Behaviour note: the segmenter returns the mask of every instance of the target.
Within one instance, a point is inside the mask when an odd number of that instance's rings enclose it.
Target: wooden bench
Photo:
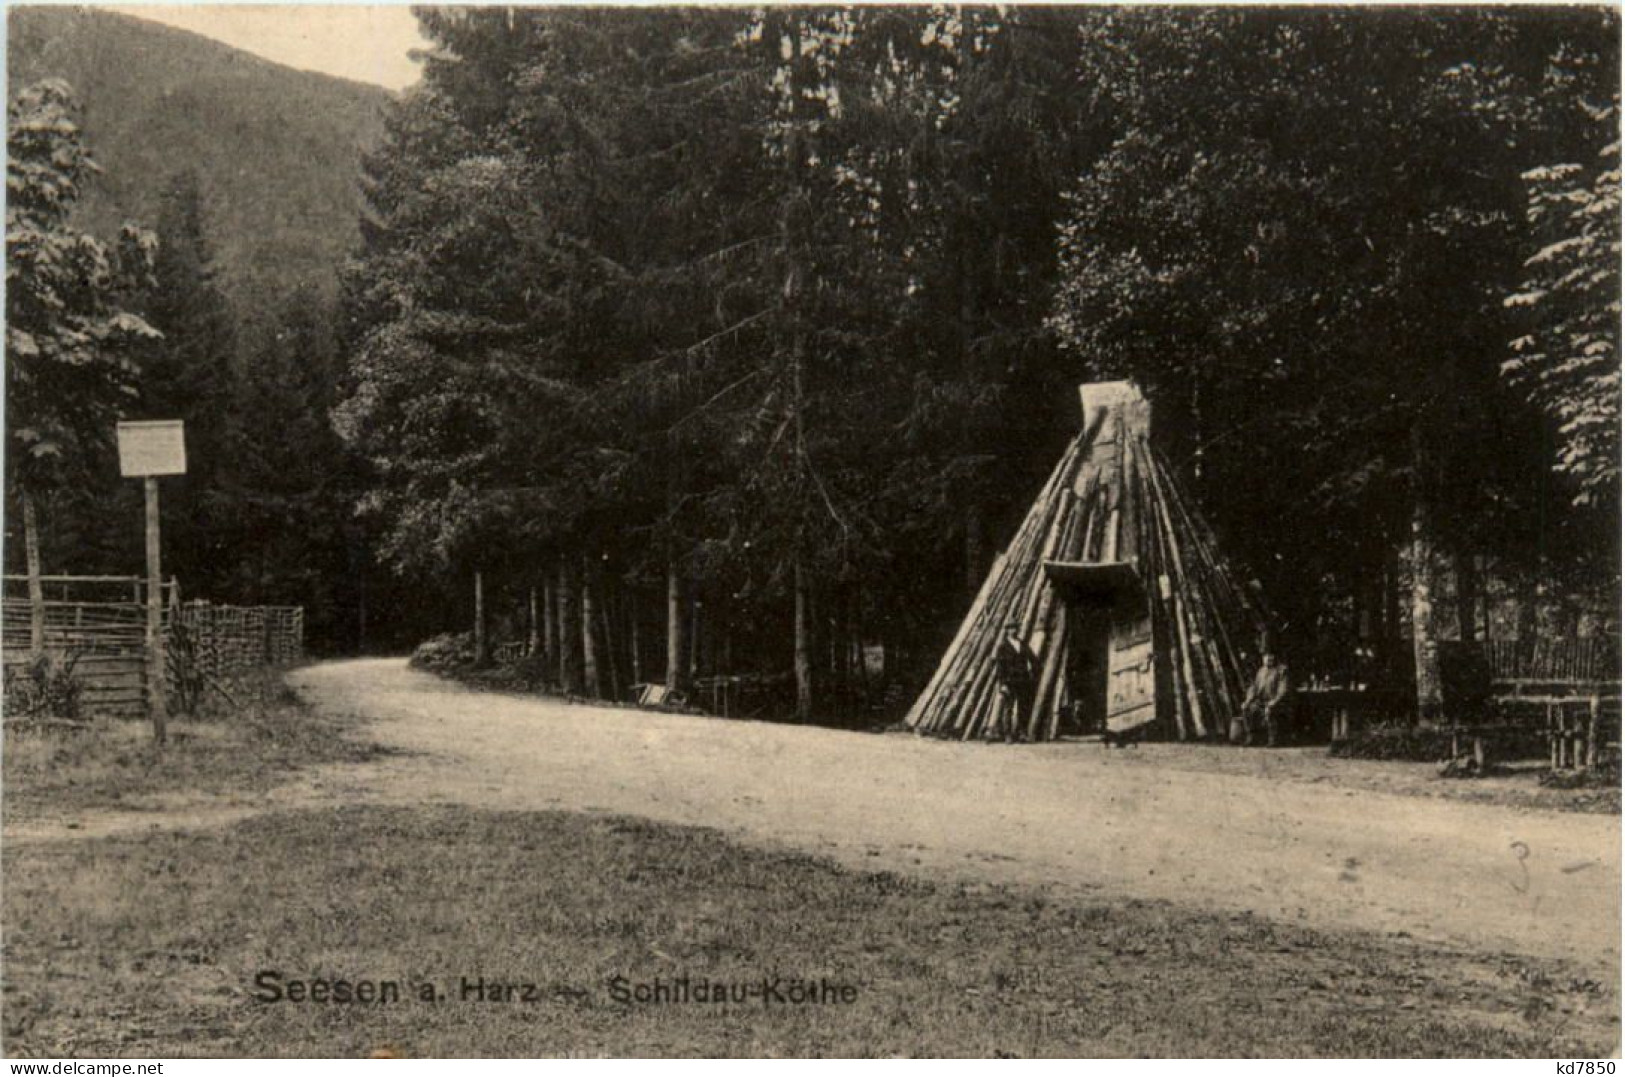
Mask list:
[[[1295,692],[1296,728],[1307,735],[1316,733],[1327,727],[1331,743],[1347,740],[1375,714],[1398,713],[1397,708],[1404,708],[1403,694],[1384,689],[1336,687],[1298,688]]]
[[[1546,697],[1537,701],[1545,705],[1545,728],[1550,750],[1550,765],[1553,770],[1590,770],[1602,762],[1610,743],[1610,731],[1604,717],[1604,697],[1597,695],[1587,697]],[[1612,742],[1617,751],[1617,731]]]
[[[1619,752],[1620,695],[1596,691],[1560,691],[1543,694],[1522,692],[1512,695],[1498,695],[1494,702],[1501,712],[1522,710],[1531,712],[1521,724],[1543,734],[1547,743],[1549,766],[1554,771],[1591,769]]]
[[[1449,727],[1451,739],[1451,761],[1456,762],[1471,758],[1473,765],[1479,773],[1483,773],[1489,762],[1489,752],[1487,742],[1486,730],[1480,727],[1464,726],[1457,725]],[[1468,747],[1468,751],[1463,750],[1464,743]]]

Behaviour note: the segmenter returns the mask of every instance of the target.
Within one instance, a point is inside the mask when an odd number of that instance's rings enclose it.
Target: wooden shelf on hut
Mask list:
[[[1132,562],[1081,562],[1046,560],[1043,564],[1046,575],[1053,585],[1071,598],[1095,599],[1105,605],[1145,603],[1145,590],[1137,565]]]

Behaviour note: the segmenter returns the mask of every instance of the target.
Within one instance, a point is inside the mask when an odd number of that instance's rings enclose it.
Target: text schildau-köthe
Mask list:
[[[683,976],[638,980],[618,975],[609,980],[609,993],[612,1001],[625,1005],[739,1005],[758,1004],[764,1007],[849,1005],[857,1001],[857,986],[822,977],[807,979],[796,977],[768,976],[743,980],[715,980],[705,977]]]

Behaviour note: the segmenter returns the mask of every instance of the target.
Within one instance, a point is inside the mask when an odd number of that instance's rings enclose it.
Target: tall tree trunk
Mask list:
[[[643,684],[640,623],[639,611],[635,591],[629,595],[628,627],[629,631],[630,659],[630,670],[631,684]]]
[[[358,654],[365,654],[367,649],[368,609],[367,582],[367,570],[365,566],[360,566],[357,571],[358,602],[357,619],[357,642],[356,649]]]
[[[619,606],[617,590],[606,580],[602,585],[599,607],[603,641],[604,664],[607,668],[607,698],[617,699],[621,698],[620,659],[620,635],[615,630],[616,617],[614,612]]]
[[[1193,375],[1191,385],[1191,423],[1193,448],[1191,452],[1191,473],[1193,493],[1199,505],[1203,502],[1202,482],[1204,473],[1205,433],[1204,435],[1201,380],[1199,375]]]
[[[30,616],[30,655],[35,658],[43,653],[45,644],[45,609],[41,576],[40,539],[36,503],[31,489],[24,484],[20,490],[23,511],[27,581]]]
[[[533,581],[528,590],[528,631],[526,645],[526,657],[535,659],[540,648],[539,599],[537,587]]]
[[[574,574],[568,558],[561,558],[558,567],[558,615],[559,679],[563,691],[572,694],[579,694],[581,690],[578,642],[580,638]]]
[[[596,638],[596,617],[595,572],[589,559],[584,557],[580,585],[581,636],[583,661],[583,682],[585,694],[594,698],[602,698],[603,693],[599,667],[599,654]]]
[[[1383,542],[1379,594],[1380,607],[1378,612],[1380,669],[1389,687],[1396,687],[1405,664],[1400,653],[1399,610],[1399,579],[1402,542],[1396,539]]]
[[[823,608],[815,610],[815,622],[822,636],[819,647],[823,668],[822,680],[828,687],[833,688],[836,699],[844,698],[846,683],[840,660],[840,641],[842,637],[841,626],[836,613],[828,610],[833,601],[833,597],[822,604]]]
[[[668,553],[667,572],[667,647],[665,684],[668,691],[681,691],[686,683],[683,595],[682,581],[675,553]]]
[[[1518,604],[1515,621],[1515,637],[1525,644],[1525,651],[1540,632],[1541,610],[1544,600],[1545,587],[1542,579],[1547,568],[1543,558],[1537,570],[1541,575],[1524,579],[1518,589]]]
[[[980,504],[972,502],[966,505],[964,519],[965,589],[968,597],[973,599],[980,590],[986,571],[984,566],[985,556],[985,544],[983,510]]]
[[[1369,606],[1369,590],[1363,578],[1355,578],[1349,581],[1350,607],[1350,636],[1356,648],[1363,647],[1368,641],[1370,615]]]
[[[1470,551],[1457,548],[1455,557],[1457,614],[1460,639],[1465,642],[1475,642],[1479,637],[1479,628],[1477,620],[1480,579],[1476,555]]]
[[[553,578],[544,579],[541,616],[543,637],[542,644],[543,667],[549,671],[548,676],[553,679],[557,678],[559,666],[558,627],[558,615],[556,607],[557,594]]]
[[[1580,622],[1580,607],[1573,601],[1571,595],[1560,595],[1560,602],[1556,615],[1556,626],[1555,636],[1561,639],[1572,639],[1578,637]]]
[[[690,599],[689,606],[690,626],[688,636],[688,679],[691,684],[697,679],[702,666],[704,655],[704,638],[702,631],[704,626],[703,611],[703,603],[698,597]]]
[[[1426,721],[1436,720],[1442,711],[1442,686],[1433,605],[1436,544],[1431,516],[1428,459],[1420,425],[1412,427],[1412,515],[1411,538],[1412,583],[1411,596],[1412,629],[1418,718]]]
[[[983,380],[976,361],[975,344],[978,326],[973,281],[974,275],[986,264],[987,250],[983,248],[972,249],[972,238],[966,233],[957,245],[955,286],[957,293],[957,329],[961,380],[965,387],[978,384]],[[973,601],[981,587],[985,571],[984,511],[975,480],[964,507],[965,597]],[[973,457],[984,450],[974,425],[972,412],[962,406],[959,411],[960,451],[968,457]],[[960,181],[966,184],[966,189],[974,189],[975,177],[962,174]],[[1003,237],[999,234],[991,245],[995,251],[1003,248]]]
[[[860,688],[866,688],[868,679],[864,662],[862,616],[862,605],[858,589],[854,588],[850,596],[848,612],[848,640],[849,654],[848,658],[851,681]]]
[[[794,604],[794,668],[796,688],[795,718],[800,722],[811,721],[813,709],[813,685],[810,593],[800,552],[795,555],[793,570]]]
[[[786,260],[786,277],[780,297],[791,336],[791,409],[796,497],[807,497],[810,490],[810,467],[805,436],[806,333],[801,299],[804,273],[803,260],[808,237],[802,207],[809,197],[804,176],[804,139],[809,119],[806,88],[802,84],[803,51],[800,25],[794,25],[790,34],[790,85],[792,110],[788,125],[785,159],[787,186],[791,193],[782,206],[780,219],[781,239]],[[804,564],[807,542],[804,523],[798,522],[793,538],[793,579],[794,623],[793,660],[796,689],[795,717],[800,722],[810,721],[813,709],[813,646],[809,587]]]
[[[483,573],[479,570],[475,570],[474,576],[474,663],[477,668],[486,666],[489,662],[489,656],[483,583]]]

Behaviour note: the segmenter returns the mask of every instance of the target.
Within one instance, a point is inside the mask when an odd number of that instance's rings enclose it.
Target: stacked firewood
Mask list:
[[[1130,402],[1089,408],[1084,430],[1068,447],[1009,546],[998,557],[929,684],[904,720],[918,732],[964,739],[999,736],[1045,741],[1059,735],[1073,688],[1067,677],[1069,621],[1065,596],[1049,578],[1046,563],[1132,566],[1142,585],[1138,599],[1148,606],[1116,615],[1149,620],[1154,664],[1157,733],[1185,739],[1224,735],[1245,693],[1264,616],[1254,597],[1239,584],[1220,557],[1211,530],[1149,443],[1148,410],[1133,389]],[[996,654],[1011,622],[1035,658],[1037,687],[1022,729],[1011,729],[1009,710],[999,692]]]

